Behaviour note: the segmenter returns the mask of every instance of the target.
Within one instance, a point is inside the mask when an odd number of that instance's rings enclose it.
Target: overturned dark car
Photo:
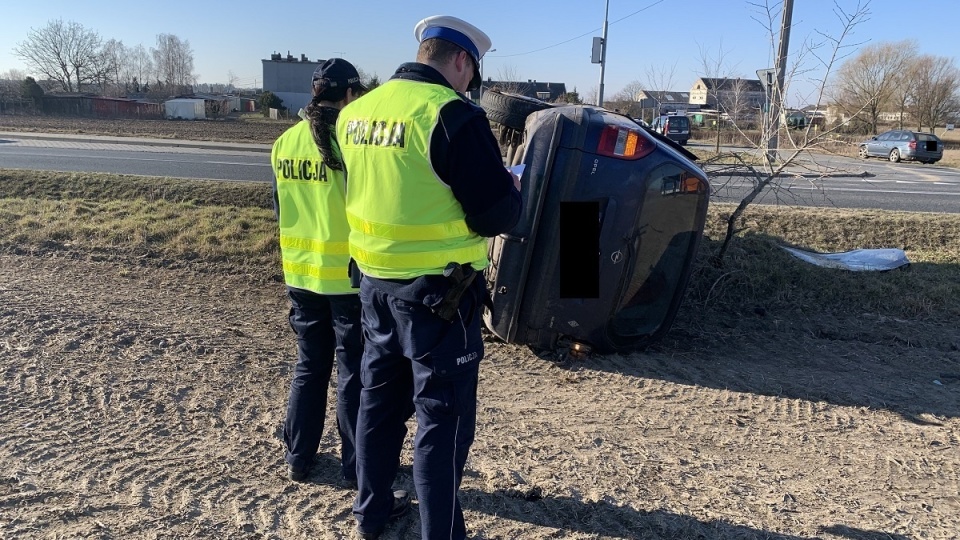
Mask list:
[[[491,240],[486,276],[493,300],[493,309],[485,312],[485,325],[504,341],[529,345],[532,349],[577,354],[593,351],[605,353],[640,349],[660,339],[669,329],[683,297],[703,231],[710,191],[706,175],[694,162],[695,156],[674,142],[647,129],[626,116],[597,107],[581,105],[557,106],[517,95],[488,90],[479,101],[498,131],[508,166],[523,164],[522,183],[523,213],[515,229]]]

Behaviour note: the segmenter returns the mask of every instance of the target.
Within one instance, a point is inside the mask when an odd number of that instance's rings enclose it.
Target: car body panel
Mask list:
[[[586,343],[599,353],[640,348],[660,338],[668,330],[681,301],[703,231],[710,190],[706,175],[679,149],[646,133],[628,118],[598,108],[567,106],[532,113],[527,121],[522,184],[523,213],[520,221],[511,232],[491,239],[490,264],[486,273],[495,308],[483,317],[488,328],[502,339],[546,350],[568,341]],[[598,281],[594,297],[564,297],[563,290],[565,267],[563,250],[579,250],[587,265],[597,264]],[[597,152],[602,130],[608,127],[636,132],[644,144],[656,145],[649,155],[633,160],[607,156]],[[584,222],[584,228],[598,227],[596,253],[588,243],[572,245],[569,237],[565,239],[563,216],[565,205],[581,203],[596,204],[596,221]]]

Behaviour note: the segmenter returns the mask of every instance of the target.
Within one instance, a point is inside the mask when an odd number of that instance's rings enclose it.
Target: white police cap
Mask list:
[[[437,38],[452,42],[466,51],[473,57],[475,64],[479,65],[479,61],[490,48],[492,44],[490,39],[484,32],[467,22],[452,16],[437,15],[425,18],[415,25],[415,36],[418,42],[433,38]]]

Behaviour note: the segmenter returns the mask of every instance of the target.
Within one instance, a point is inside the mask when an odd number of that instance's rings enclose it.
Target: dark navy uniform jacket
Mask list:
[[[513,185],[512,178],[499,161],[489,159],[491,155],[500,155],[500,149],[483,110],[465,98],[447,103],[441,110],[439,124],[432,137],[430,152],[433,168],[441,179],[449,186],[465,212],[467,225],[480,236],[491,237],[511,230],[519,220],[521,205],[520,195]],[[392,78],[439,84],[450,88],[450,85],[438,71],[427,65],[413,62],[401,65]]]

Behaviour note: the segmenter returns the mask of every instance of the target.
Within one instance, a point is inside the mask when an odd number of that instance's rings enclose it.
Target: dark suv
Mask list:
[[[688,142],[690,135],[690,123],[688,118],[683,115],[662,115],[654,118],[651,128],[662,135],[675,141],[679,144],[684,145]]]
[[[491,240],[489,248],[490,266],[484,271],[494,306],[483,315],[487,328],[505,341],[525,344],[537,350],[557,349],[578,355],[590,350],[603,353],[643,348],[661,338],[669,329],[685,292],[704,227],[710,191],[707,175],[693,162],[697,157],[671,140],[634,122],[630,117],[593,106],[538,103],[489,90],[480,102],[501,133],[501,141],[511,144],[522,142],[523,149],[512,163],[525,165],[521,178],[522,217],[514,229]]]

